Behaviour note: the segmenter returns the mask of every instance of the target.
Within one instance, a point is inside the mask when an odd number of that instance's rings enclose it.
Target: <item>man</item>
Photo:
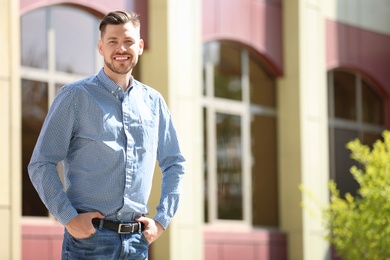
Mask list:
[[[180,185],[184,171],[183,167],[184,161],[169,111],[161,95],[153,89],[139,82],[132,77],[132,71],[143,51],[144,42],[140,37],[140,23],[137,14],[118,11],[105,15],[100,24],[101,38],[98,43],[98,49],[104,60],[104,67],[94,76],[66,85],[58,92],[45,120],[29,165],[29,174],[33,184],[49,211],[65,226],[62,259],[147,259],[149,244],[155,241],[167,227],[177,209],[180,196]],[[154,219],[145,217],[148,213],[147,203],[149,198],[156,158],[162,171],[162,189],[160,201]],[[64,164],[64,185],[60,180],[56,167],[61,160]]]

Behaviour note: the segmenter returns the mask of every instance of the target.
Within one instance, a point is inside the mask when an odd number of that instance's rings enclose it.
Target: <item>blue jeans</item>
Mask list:
[[[71,236],[65,228],[65,231],[62,249],[62,260],[80,260],[84,259],[93,260],[120,260],[124,259],[131,260],[148,260],[148,252],[149,244],[142,233],[123,234],[119,234],[114,231],[107,229],[100,229],[96,228],[96,233],[90,237],[83,239],[77,239]]]

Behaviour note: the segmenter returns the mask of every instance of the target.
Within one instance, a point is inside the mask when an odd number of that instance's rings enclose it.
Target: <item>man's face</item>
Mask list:
[[[138,56],[142,54],[144,45],[143,41],[140,37],[139,28],[135,28],[131,22],[118,25],[107,24],[105,31],[98,43],[99,52],[104,58],[105,67],[109,69],[106,73],[126,74],[132,71],[138,61]]]

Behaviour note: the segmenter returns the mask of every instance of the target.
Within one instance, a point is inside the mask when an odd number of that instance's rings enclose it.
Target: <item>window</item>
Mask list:
[[[37,9],[25,14],[21,18],[21,48],[22,58],[21,62],[22,90],[22,159],[23,167],[22,180],[23,184],[22,193],[22,215],[27,216],[49,216],[48,212],[39,198],[28,177],[27,168],[34,147],[50,104],[59,88],[65,84],[96,73],[103,65],[97,49],[97,42],[99,38],[98,18],[83,10],[70,6],[58,5]]]
[[[381,138],[381,133],[385,129],[384,120],[384,103],[381,97],[375,90],[374,85],[357,73],[336,69],[328,73],[329,108],[330,158],[331,168],[330,177],[335,180],[342,195],[348,192],[355,196],[358,188],[358,184],[349,172],[350,168],[355,162],[350,157],[350,151],[346,149],[345,144],[356,138],[360,139],[363,144],[372,145],[377,139]]]
[[[253,52],[234,43],[223,42],[211,42],[204,44],[203,85],[204,151],[205,211],[205,222],[210,223],[217,223],[227,221],[256,226],[278,226],[277,156],[276,123],[276,98],[275,79],[267,72],[266,67],[259,56]]]

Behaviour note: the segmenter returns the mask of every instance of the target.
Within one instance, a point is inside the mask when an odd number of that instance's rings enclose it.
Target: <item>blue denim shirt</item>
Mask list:
[[[183,164],[185,160],[181,152],[170,113],[162,96],[155,90],[131,78],[130,87],[125,91],[108,77],[102,69],[98,74],[65,86],[58,92],[50,108],[34,150],[28,169],[31,180],[42,200],[50,211],[64,226],[81,212],[100,211],[108,220],[119,221],[133,221],[134,214],[148,214],[148,199],[151,191],[153,174],[157,158],[162,174],[162,193],[155,218],[165,229],[177,210],[180,197],[180,185],[184,172]],[[59,178],[56,166],[62,160],[64,164],[64,186]]]

